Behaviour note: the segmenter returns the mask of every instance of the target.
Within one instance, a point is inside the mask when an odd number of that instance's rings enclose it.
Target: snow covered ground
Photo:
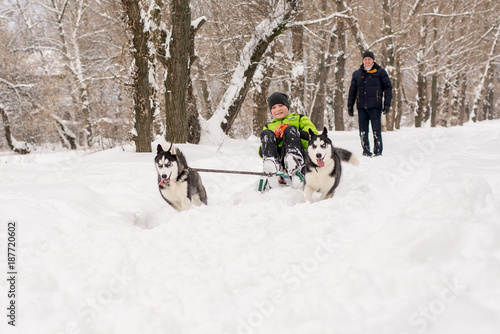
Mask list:
[[[329,133],[337,146],[353,151],[360,159],[360,166],[343,165],[343,178],[334,198],[309,204],[300,190],[290,188],[274,189],[264,194],[256,192],[256,176],[202,173],[210,204],[178,214],[159,195],[152,153],[138,155],[131,146],[90,154],[83,152],[35,152],[25,156],[0,154],[0,266],[6,278],[7,221],[17,221],[17,313],[16,328],[7,325],[7,280],[0,279],[1,333],[101,333],[105,334],[170,333],[241,333],[292,334],[297,333],[386,334],[435,333],[443,334],[498,333],[500,322],[500,120],[451,128],[404,129],[384,134],[384,157],[371,159],[362,157],[357,131]],[[179,145],[192,167],[260,171],[262,162],[257,155],[258,139],[228,141],[220,147],[205,145]]]

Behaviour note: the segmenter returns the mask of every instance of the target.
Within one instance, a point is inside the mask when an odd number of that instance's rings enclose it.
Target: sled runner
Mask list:
[[[271,190],[269,189],[275,188],[281,186],[291,186],[294,188],[301,188],[303,184],[304,179],[302,174],[298,171],[292,176],[289,175],[283,172],[280,172],[271,176],[261,177],[258,183],[258,192],[265,192]]]

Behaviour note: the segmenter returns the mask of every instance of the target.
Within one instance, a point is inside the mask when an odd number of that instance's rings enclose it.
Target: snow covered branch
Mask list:
[[[450,18],[464,16],[478,15],[487,13],[493,11],[491,10],[487,10],[485,11],[476,12],[472,12],[454,13],[450,14],[430,13],[425,13],[419,14],[422,16],[429,16],[446,18]]]
[[[226,90],[224,95],[212,117],[203,126],[202,141],[207,141],[215,143],[221,143],[230,129],[241,107],[250,87],[251,82],[258,65],[271,42],[278,36],[290,27],[295,16],[298,4],[298,0],[280,0],[276,7],[277,11],[274,18],[266,18],[256,26],[253,36],[249,40],[241,53],[239,62],[233,73],[229,86]]]

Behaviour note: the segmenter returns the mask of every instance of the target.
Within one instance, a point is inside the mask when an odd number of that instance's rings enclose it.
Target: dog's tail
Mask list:
[[[356,166],[359,165],[359,161],[355,155],[351,152],[347,150],[340,148],[335,148],[335,151],[336,153],[342,161],[344,161]]]

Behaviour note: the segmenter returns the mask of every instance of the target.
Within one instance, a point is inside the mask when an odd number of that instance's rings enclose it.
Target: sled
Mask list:
[[[289,175],[283,172],[278,173],[273,175],[260,178],[258,184],[258,191],[262,193],[271,190],[269,189],[285,186],[291,186],[294,188],[301,188],[303,184],[304,178],[302,174],[298,171],[292,176]]]

